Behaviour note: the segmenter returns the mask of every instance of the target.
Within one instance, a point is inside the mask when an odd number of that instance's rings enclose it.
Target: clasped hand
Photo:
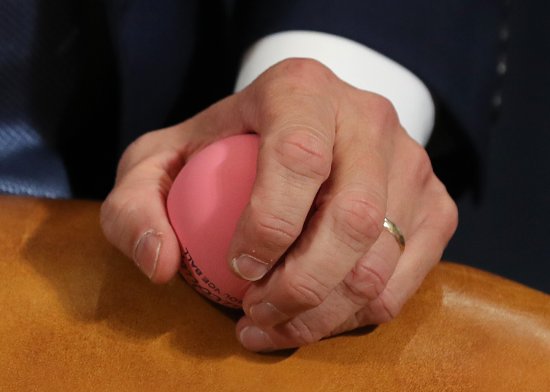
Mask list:
[[[237,337],[245,348],[254,351],[267,351],[300,346],[369,324],[382,323],[393,319],[438,261],[457,224],[456,206],[434,173],[424,148],[411,139],[402,127],[391,103],[378,95],[357,89],[338,79],[330,70],[313,60],[288,59],[270,68],[244,90],[220,101],[188,120],[175,126],[145,134],[128,147],[120,161],[114,188],[102,206],[101,223],[106,237],[135,262],[154,283],[167,282],[176,274],[181,256],[177,239],[169,223],[166,211],[166,198],[173,180],[188,158],[205,146],[223,137],[253,131],[261,137],[256,180],[250,202],[242,215],[227,258],[229,264],[244,277],[255,282],[242,300],[245,315],[236,325]],[[399,226],[406,240],[403,252],[390,233],[382,228],[386,216]]]

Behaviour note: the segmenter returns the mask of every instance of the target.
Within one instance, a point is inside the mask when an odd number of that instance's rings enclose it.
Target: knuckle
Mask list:
[[[116,172],[116,176],[115,183],[117,183],[124,174],[128,172],[133,165],[138,160],[137,155],[134,151],[131,143],[124,151],[121,156],[117,165]]]
[[[147,141],[150,137],[148,133],[147,133],[140,136],[129,144],[124,151],[119,161],[117,169],[117,177],[119,177],[124,173],[128,172],[142,157],[142,151],[144,150],[144,146],[148,146],[148,141]]]
[[[350,295],[350,299],[356,303],[362,305],[364,304],[365,300],[371,301],[379,297],[382,293],[386,286],[386,282],[378,272],[368,265],[364,263],[359,263],[352,271],[349,279],[345,279],[344,282],[346,288]],[[375,255],[372,250],[369,254],[369,258],[383,258],[383,256],[377,253]]]
[[[373,125],[373,130],[377,130],[387,136],[388,131],[396,131],[399,127],[399,118],[396,110],[392,102],[385,97],[374,93],[369,93],[364,99],[366,100],[365,104],[359,106],[365,111],[364,115]]]
[[[148,142],[151,138],[150,134],[152,133],[148,132],[142,134],[132,141],[128,147],[129,150],[139,149],[140,147],[148,145]]]
[[[440,219],[444,222],[446,222],[443,230],[443,234],[447,240],[454,234],[458,225],[459,218],[458,209],[456,204],[450,196],[446,195],[443,199],[441,204]]]
[[[308,323],[304,322],[301,318],[297,317],[289,321],[286,325],[286,329],[288,334],[293,341],[299,346],[308,345],[316,342],[320,340],[325,336],[322,332],[318,332],[316,329],[311,327]]]
[[[410,163],[412,168],[414,177],[420,180],[420,183],[425,184],[431,179],[436,177],[435,176],[431,162],[431,161],[427,152],[424,148],[419,145],[417,145],[416,142],[412,152],[413,156]]]
[[[332,82],[335,78],[334,73],[320,62],[314,59],[302,58],[291,58],[281,61],[279,69],[282,75],[286,76],[289,83],[297,85],[298,87],[310,85],[310,82]]]
[[[288,289],[288,293],[289,300],[301,309],[311,309],[317,307],[323,302],[332,289],[329,287],[313,275],[302,270],[303,271],[297,271],[291,275],[286,286]]]
[[[332,152],[328,142],[321,135],[321,133],[306,127],[294,127],[285,132],[283,136],[278,139],[275,148],[278,160],[284,168],[298,177],[312,179],[318,181],[325,181],[330,174],[332,161]]]
[[[433,228],[435,233],[438,233],[438,237],[443,243],[447,243],[457,229],[459,218],[459,212],[456,203],[448,193],[446,188],[442,182],[434,175],[433,181],[431,186],[429,200],[431,201],[429,205],[429,212],[427,216],[430,222],[430,226]]]
[[[159,143],[159,135],[164,130],[160,129],[158,130],[150,131],[142,134],[131,143],[130,146],[133,149],[151,148],[153,146]]]
[[[333,102],[326,90],[331,88],[337,78],[329,69],[316,60],[301,58],[292,58],[284,60],[271,68],[254,84],[254,88],[249,89],[248,98],[253,101],[256,108],[256,114],[261,116],[264,120],[273,121],[279,117],[282,110],[289,113],[297,113],[297,107],[289,105],[289,97],[305,98],[309,101],[325,105],[328,112],[332,107]]]
[[[339,240],[357,252],[363,252],[380,234],[384,217],[384,213],[380,202],[376,202],[372,196],[366,192],[351,192],[334,199],[333,204],[334,233]]]
[[[396,298],[387,288],[378,298],[369,302],[363,312],[360,313],[359,318],[359,322],[362,324],[382,324],[391,321],[397,317],[400,312],[403,305]]]
[[[144,160],[155,152],[161,142],[159,136],[163,130],[155,130],[157,131],[152,131],[142,134],[129,144],[124,151],[119,161],[117,169],[117,177],[119,177],[123,174],[128,172],[140,162]]]
[[[301,227],[296,223],[286,219],[281,216],[264,212],[256,212],[253,221],[255,221],[255,236],[259,244],[269,249],[276,251],[285,250],[294,242],[301,232]]]
[[[389,99],[379,94],[374,93],[370,93],[369,98],[370,106],[375,109],[379,112],[388,112],[392,110],[393,106],[393,105]]]
[[[407,145],[406,158],[401,161],[399,168],[402,172],[402,176],[409,186],[412,192],[433,192],[434,188],[433,186],[438,180],[434,172],[430,158],[428,154],[424,148],[412,140],[408,140],[411,142]]]

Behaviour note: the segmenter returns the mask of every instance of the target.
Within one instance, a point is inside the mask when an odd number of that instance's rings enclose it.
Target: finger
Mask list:
[[[271,275],[267,284],[251,288],[244,299],[243,308],[256,324],[264,326],[272,326],[290,319],[307,310],[318,306],[345,277],[378,238],[381,231],[386,207],[387,178],[388,166],[387,157],[391,155],[392,144],[386,142],[381,133],[387,124],[383,122],[379,124],[372,123],[369,132],[351,132],[338,138],[335,147],[333,171],[320,200],[319,210],[315,214],[296,244],[287,255],[283,264]],[[341,125],[347,129],[357,129],[357,123],[352,121]]]
[[[376,298],[372,298],[361,312],[359,319],[366,323],[382,323],[390,320],[398,314],[401,308],[417,289],[427,274],[440,259],[444,249],[457,227],[457,207],[448,194],[444,186],[434,174],[426,151],[408,137],[396,140],[402,158],[393,164],[389,182],[388,204],[391,206],[388,213],[402,231],[406,240],[405,251],[401,257],[390,279]]]
[[[382,293],[375,299],[368,302],[367,306],[357,313],[357,317],[362,325],[383,323],[393,319],[398,314],[405,303],[417,290],[426,276],[440,260],[444,249],[456,228],[457,222],[457,214],[456,207],[452,201],[446,198],[440,202],[441,206],[431,205],[435,213],[429,215],[426,219],[407,241],[405,249],[394,272]]]
[[[347,295],[357,304],[361,307],[365,306],[368,302],[377,299],[384,290],[389,280],[393,274],[397,266],[401,253],[400,247],[393,236],[385,230],[384,230],[376,242],[363,257],[359,260],[351,271],[346,276],[343,281],[344,288]]]
[[[399,248],[390,234],[382,233],[377,241],[342,282],[329,294],[322,304],[299,315],[285,323],[272,327],[264,327],[255,324],[251,318],[246,317],[237,324],[237,335],[243,346],[252,351],[268,351],[301,346],[315,342],[325,337],[353,329],[359,326],[356,314],[371,300],[377,297],[384,289],[395,268],[400,254]]]
[[[321,305],[313,309],[309,310],[286,322],[272,327],[261,327],[256,325],[252,319],[247,316],[243,317],[237,324],[236,329],[237,338],[245,348],[251,351],[262,352],[298,347],[313,343],[323,338],[331,335],[333,330],[337,328],[358,311],[359,307],[343,294],[341,290],[335,288]]]
[[[441,257],[441,251],[450,237],[448,225],[441,227],[426,225],[412,237],[399,261],[393,272],[391,266],[377,263],[383,259],[360,260],[376,269],[377,280],[385,287],[380,295],[370,290],[363,290],[363,277],[358,277],[352,281],[344,282],[337,286],[319,306],[304,312],[284,323],[269,327],[258,326],[250,317],[246,316],[240,320],[236,327],[237,337],[243,346],[252,351],[270,351],[301,346],[315,342],[325,337],[332,336],[367,325],[387,322],[396,316],[405,302],[413,295],[426,275]],[[393,248],[393,254],[399,251],[394,239],[389,235],[382,235],[372,249],[379,246],[379,251],[383,253]],[[451,210],[449,220],[453,219]],[[428,248],[426,244],[433,244]]]
[[[237,331],[243,345],[251,350],[260,351],[300,346],[330,335],[339,333],[365,325],[387,321],[395,317],[405,302],[416,290],[425,276],[441,257],[441,253],[456,227],[456,207],[441,184],[434,175],[421,150],[411,148],[412,155],[403,157],[404,164],[394,164],[390,182],[389,215],[400,224],[405,236],[413,235],[407,241],[405,253],[399,258],[399,247],[390,234],[383,232],[379,239],[342,284],[336,287],[319,306],[304,312],[286,322],[273,326],[261,326],[248,316],[239,323]],[[333,303],[335,295],[341,299],[336,306],[326,305]],[[270,284],[266,281],[261,287]]]
[[[101,212],[101,225],[107,239],[121,250],[124,254],[133,259],[142,272],[154,282],[161,283],[170,280],[175,274],[179,266],[180,254],[179,243],[169,223],[165,207],[165,201],[172,180],[162,168],[144,162],[129,173],[125,177],[113,190],[102,205]]]
[[[243,113],[248,116],[247,121],[261,137],[257,174],[250,201],[242,215],[233,238],[228,257],[233,270],[244,279],[255,281],[264,276],[294,242],[301,232],[318,190],[330,173],[335,129],[335,110],[325,92],[311,87],[320,84],[314,79],[324,77],[328,71],[318,65],[314,67],[310,66],[299,69],[301,65],[285,68],[285,77],[272,81],[270,74],[259,85],[244,92]]]
[[[455,230],[457,218],[456,207],[436,178],[432,177],[428,182],[426,191],[419,198],[422,202],[416,203],[420,218],[412,222],[412,227],[405,226],[405,235],[413,233],[407,242],[404,253],[400,255],[399,247],[394,238],[387,232],[383,232],[379,239],[340,285],[317,307],[304,312],[284,323],[269,327],[257,325],[251,317],[242,318],[237,327],[237,335],[245,348],[255,351],[268,351],[299,346],[311,343],[320,339],[370,324],[376,324],[388,321],[396,316],[405,302],[413,295],[426,275],[439,260],[443,250]]]

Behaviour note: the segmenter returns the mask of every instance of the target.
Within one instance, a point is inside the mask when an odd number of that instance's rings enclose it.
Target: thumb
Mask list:
[[[169,281],[177,272],[180,260],[180,252],[178,240],[169,222],[165,205],[166,196],[172,181],[165,172],[140,164],[127,174],[124,180],[115,187],[104,202],[101,209],[101,226],[107,239],[133,261],[150,280],[156,283],[163,283]]]

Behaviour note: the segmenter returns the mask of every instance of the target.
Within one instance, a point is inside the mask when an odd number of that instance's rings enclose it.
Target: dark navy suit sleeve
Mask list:
[[[124,148],[141,133],[182,121],[230,92],[231,78],[227,74],[234,73],[233,64],[228,58],[227,45],[229,34],[228,10],[223,0],[161,0],[153,2],[148,0],[116,0],[107,2],[120,85],[120,149]]]

